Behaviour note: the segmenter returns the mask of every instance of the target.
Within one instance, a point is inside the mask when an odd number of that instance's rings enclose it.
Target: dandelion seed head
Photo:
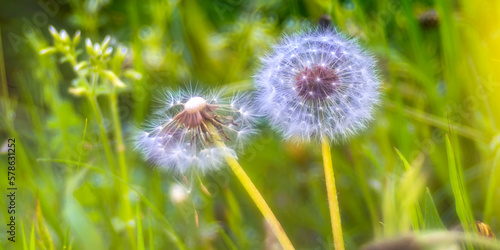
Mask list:
[[[222,91],[209,91],[202,89],[190,89],[178,91],[166,91],[158,100],[158,111],[149,119],[148,123],[141,132],[136,133],[135,139],[136,149],[141,152],[145,159],[160,168],[173,171],[182,174],[194,167],[204,173],[218,168],[224,164],[224,157],[229,155],[236,158],[236,153],[248,140],[249,136],[254,133],[254,126],[257,116],[247,94],[237,94],[231,97],[225,97]],[[225,147],[216,146],[215,140],[220,140],[224,143]]]
[[[317,140],[325,136],[334,141],[342,141],[364,129],[371,120],[374,107],[378,104],[380,83],[375,67],[375,60],[369,53],[361,48],[354,39],[349,39],[335,30],[327,29],[317,29],[284,37],[261,62],[261,68],[255,77],[255,83],[257,87],[256,105],[268,119],[272,126],[282,133],[286,139],[297,138],[301,140]]]

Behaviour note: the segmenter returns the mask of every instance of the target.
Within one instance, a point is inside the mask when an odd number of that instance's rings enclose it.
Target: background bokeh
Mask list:
[[[322,14],[330,14],[334,25],[372,51],[377,59],[383,84],[383,99],[370,128],[348,142],[332,147],[345,241],[348,249],[356,249],[372,241],[400,236],[413,232],[423,235],[434,230],[448,230],[479,221],[488,224],[493,232],[500,232],[499,146],[500,2],[483,0],[437,1],[384,1],[338,0],[329,1],[155,0],[21,0],[2,2],[0,12],[2,52],[0,59],[1,86],[0,123],[1,165],[6,166],[6,138],[16,138],[17,232],[16,243],[6,242],[6,230],[0,230],[0,249],[62,249],[70,246],[74,249],[175,249],[270,249],[280,246],[257,209],[228,168],[203,176],[187,176],[189,185],[180,177],[152,168],[133,149],[130,131],[144,121],[154,108],[154,94],[166,87],[175,88],[191,83],[207,86],[224,86],[231,90],[250,91],[259,60],[281,35],[314,26]],[[324,249],[333,247],[320,149],[319,144],[285,143],[271,128],[262,123],[261,131],[239,157],[240,162],[271,207],[297,249]],[[117,110],[111,109],[113,101],[105,94],[98,97],[107,139],[111,143],[113,157],[118,158],[118,136],[113,118],[117,113],[121,125],[128,180],[119,179],[110,169],[95,116],[88,101],[69,92],[76,76],[69,62],[60,62],[61,54],[41,55],[39,51],[54,44],[48,26],[66,30],[72,38],[77,29],[81,31],[79,60],[87,60],[84,37],[100,43],[107,34],[111,36],[110,46],[124,45],[128,51],[123,68],[133,69],[143,76],[139,79],[122,79],[128,88],[117,93]],[[8,223],[6,190],[2,192],[1,226]],[[2,191],[7,185],[7,169],[3,167],[0,173]]]

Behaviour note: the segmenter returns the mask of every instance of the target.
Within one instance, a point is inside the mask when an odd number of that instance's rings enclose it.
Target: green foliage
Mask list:
[[[449,169],[450,181],[452,189],[455,199],[455,205],[457,214],[461,222],[462,226],[466,231],[471,232],[475,231],[475,223],[474,219],[467,195],[466,189],[464,181],[463,172],[460,167],[460,165],[456,163],[455,154],[454,154],[452,145],[449,137],[447,135],[446,140],[446,145],[449,163],[448,164]]]
[[[11,1],[4,3],[0,15],[2,41],[0,59],[0,162],[7,162],[4,144],[7,138],[16,138],[17,234],[16,244],[1,239],[0,249],[253,249],[272,248],[278,244],[261,214],[228,168],[203,176],[177,176],[153,168],[136,153],[131,140],[133,128],[142,125],[155,106],[156,93],[167,87],[174,88],[190,83],[225,87],[232,91],[250,90],[259,59],[282,34],[298,31],[316,22],[322,14],[328,13],[340,31],[357,38],[378,59],[384,98],[369,129],[349,142],[331,147],[346,249],[357,249],[370,242],[409,236],[424,247],[450,247],[465,238],[468,248],[480,246],[498,248],[498,241],[477,236],[476,220],[488,224],[495,235],[500,233],[500,215],[498,211],[500,166],[500,120],[498,91],[500,54],[498,47],[498,2],[485,0],[433,1],[363,1],[359,0],[337,1],[258,1],[83,0],[79,1]],[[240,163],[268,203],[297,249],[333,248],[320,145],[285,143],[267,125],[259,125],[261,131],[239,156]],[[437,24],[428,24],[422,18],[423,12],[437,15]],[[3,208],[0,224],[6,225],[9,214]],[[42,4],[56,2],[58,8],[46,9]],[[0,171],[0,182],[5,185],[6,171]]]
[[[427,230],[443,230],[447,228],[443,225],[443,224],[433,200],[432,196],[428,188],[426,190],[424,201],[424,206],[423,210],[424,218],[424,229]]]

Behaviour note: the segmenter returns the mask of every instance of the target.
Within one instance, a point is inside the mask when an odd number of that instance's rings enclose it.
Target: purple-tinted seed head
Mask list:
[[[297,95],[306,100],[323,99],[330,95],[337,90],[338,86],[338,77],[334,69],[332,69],[326,66],[316,65],[310,67],[306,67],[300,70],[296,75],[294,84],[296,88]]]
[[[302,140],[319,139],[325,136],[334,141],[344,140],[364,129],[371,120],[374,107],[379,102],[379,92],[380,84],[375,67],[375,61],[370,54],[359,46],[355,40],[347,38],[333,29],[322,28],[284,37],[262,61],[261,69],[255,77],[255,82],[257,86],[257,97],[256,106],[260,107],[260,112],[266,115],[272,126],[282,133],[287,140],[292,138]]]

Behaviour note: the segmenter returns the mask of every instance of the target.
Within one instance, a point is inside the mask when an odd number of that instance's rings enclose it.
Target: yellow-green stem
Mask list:
[[[106,154],[109,166],[110,169],[113,174],[116,174],[115,169],[115,165],[111,149],[105,130],[102,120],[102,115],[97,103],[96,97],[92,95],[89,94],[88,97],[92,109],[97,120],[102,141],[105,153]]]
[[[128,182],[128,171],[126,163],[125,152],[125,147],[123,141],[122,132],[119,115],[118,106],[118,101],[116,91],[114,89],[110,95],[110,101],[112,117],[113,121],[116,140],[116,151],[118,155],[119,173],[120,178],[125,182]],[[121,189],[123,203],[125,220],[128,221],[133,219],[132,209],[129,198],[129,189],[124,183],[120,183],[120,191]],[[128,227],[129,236],[133,248],[136,244],[134,235],[134,231],[132,227]]]
[[[335,248],[337,250],[345,250],[342,230],[341,224],[341,220],[336,188],[332,160],[330,145],[327,137],[322,137],[322,150],[324,167],[329,206],[332,229]]]
[[[228,164],[236,176],[242,184],[256,205],[263,215],[266,220],[269,224],[273,232],[276,236],[283,248],[287,250],[290,249],[294,249],[294,248],[291,242],[272,211],[256,187],[235,158],[228,154],[226,154],[225,159]],[[222,141],[217,133],[212,131],[217,131],[213,127],[209,125],[210,129],[213,133],[214,139],[216,145],[221,148],[225,148],[225,145]]]
[[[124,181],[128,181],[128,171],[126,163],[125,152],[125,147],[123,142],[122,131],[120,122],[119,113],[117,105],[118,105],[117,96],[114,90],[110,95],[111,110],[114,127],[116,140],[117,140],[116,146],[116,150],[118,155],[120,171],[119,175]]]
[[[263,215],[281,244],[284,249],[295,249],[281,226],[279,222],[266,202],[260,193],[251,180],[237,161],[234,157],[228,155],[225,157],[228,164],[231,168],[248,193]]]

